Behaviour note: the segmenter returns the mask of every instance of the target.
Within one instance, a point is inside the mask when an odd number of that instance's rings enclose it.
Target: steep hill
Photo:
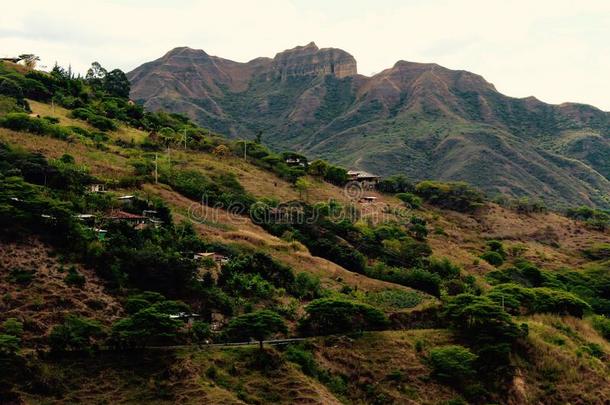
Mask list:
[[[365,201],[311,168],[288,167],[282,157],[251,141],[247,159],[242,156],[244,144],[223,138],[176,115],[145,112],[92,81],[71,77],[64,72],[16,74],[10,65],[0,64],[0,80],[12,80],[39,100],[2,95],[0,115],[0,401],[19,404],[56,403],[388,404],[489,403],[526,404],[551,403],[607,403],[610,398],[610,320],[609,213],[585,208],[570,211],[570,217],[521,202],[501,205],[483,199],[469,185],[429,182],[402,185],[404,193],[367,190]],[[275,346],[223,345],[260,337],[258,331],[234,334],[233,322],[263,311],[274,313],[287,328],[265,336],[303,339]],[[114,223],[109,214],[125,210],[127,219],[153,214],[156,221]],[[280,202],[312,216],[307,221],[285,220]],[[194,260],[193,252],[220,252],[227,261],[218,263]],[[196,320],[175,319],[183,310]],[[258,221],[260,211],[276,219]],[[102,184],[105,193],[88,188]]]
[[[278,150],[290,149],[344,165],[385,175],[403,173],[414,179],[466,180],[492,194],[538,197],[555,206],[581,203],[608,207],[610,190],[610,114],[587,105],[573,104],[549,105],[531,97],[520,99],[504,96],[480,76],[469,72],[451,70],[435,64],[400,61],[390,68],[370,77],[357,74],[355,59],[346,52],[336,49],[319,49],[311,43],[278,54],[273,58],[258,58],[246,63],[239,63],[208,55],[204,51],[187,48],[176,48],[157,60],[144,64],[128,74],[132,84],[131,97],[152,110],[164,109],[185,113],[200,124],[233,137],[244,136],[252,137],[261,130],[263,142]]]

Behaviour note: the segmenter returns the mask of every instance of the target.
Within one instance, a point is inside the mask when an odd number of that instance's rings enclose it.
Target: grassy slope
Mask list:
[[[236,376],[233,364],[247,364],[250,349],[220,350],[208,352],[167,354],[161,361],[144,357],[134,363],[112,358],[96,361],[93,369],[83,374],[72,371],[86,368],[76,360],[47,364],[64,390],[58,403],[69,403],[74,401],[124,403],[145,402],[152,403],[186,402],[233,403],[251,402],[274,403],[298,398],[300,403],[332,403],[338,399],[352,403],[365,403],[371,400],[370,395],[383,395],[401,403],[431,403],[456,396],[451,390],[428,379],[429,371],[415,347],[415,341],[422,340],[425,353],[432,346],[449,343],[447,332],[438,330],[415,330],[367,334],[355,340],[321,340],[313,344],[317,361],[334,374],[349,376],[348,393],[336,396],[318,382],[300,372],[297,366],[287,363],[275,374],[262,373],[242,366]],[[526,246],[525,257],[550,269],[586,265],[579,251],[594,241],[607,240],[609,236],[587,230],[577,223],[555,214],[520,215],[497,206],[491,205],[476,215],[465,215],[428,207],[416,213],[430,220],[431,228],[443,228],[444,234],[431,233],[429,239],[436,256],[446,256],[461,264],[466,272],[480,277],[492,268],[488,264],[474,262],[488,238],[503,238],[507,246],[521,244]],[[576,367],[588,376],[590,387],[597,387],[597,398],[607,398],[609,383],[608,369],[589,357],[576,357],[576,349],[583,341],[600,342],[600,337],[583,321],[567,318],[561,320],[562,324],[571,325],[580,337],[568,336],[563,345],[550,344],[545,339],[548,330],[555,334],[564,333],[553,326],[554,317],[535,316],[522,319],[530,325],[533,352],[514,361],[519,367],[512,394],[515,403],[535,403],[554,387],[553,395],[565,402],[577,399],[582,384],[570,369]],[[262,249],[299,271],[308,271],[319,275],[326,287],[337,289],[346,284],[367,292],[402,287],[372,279],[348,271],[326,260],[311,256],[304,247],[286,242],[269,234],[244,218],[229,216],[224,210],[212,210],[212,218],[195,224],[204,237],[241,246],[247,249]],[[0,129],[0,140],[55,158],[67,152],[98,176],[115,180],[132,172],[127,160],[141,152],[113,146],[107,151],[97,150],[94,145],[81,142],[67,142]],[[173,151],[171,162],[206,172],[233,172],[248,191],[257,196],[275,196],[281,200],[295,199],[299,194],[288,183],[261,169],[236,158],[219,158],[209,154]],[[107,308],[116,308],[111,298],[105,294],[93,275],[85,274],[88,280],[85,290],[77,293],[61,286],[60,273],[53,269],[35,288],[47,291],[50,297],[71,296],[72,307],[94,318],[97,314],[87,312],[86,300],[93,298],[107,300]],[[175,209],[177,218],[185,218],[194,202],[162,185],[146,185],[141,192],[160,196]],[[346,201],[341,189],[315,181],[307,197],[312,202],[333,198]],[[399,201],[392,197],[371,193],[379,197],[379,202],[361,207],[372,222],[380,221],[386,206],[399,207]],[[18,253],[5,255],[4,267],[15,266],[14,257],[25,257],[28,247],[17,247]],[[123,129],[111,135],[115,139],[127,133],[137,141],[145,136],[141,131]],[[557,381],[549,388],[544,370],[551,363]],[[32,102],[33,112],[48,116],[49,106]],[[212,362],[220,371],[221,379],[207,377],[206,372]],[[55,108],[55,114],[63,124],[71,123],[63,109]],[[61,313],[50,311],[40,314],[42,324]],[[386,377],[396,369],[404,375],[397,381]],[[54,260],[42,255],[42,259],[23,263],[33,266],[40,262]],[[31,398],[31,403],[38,403],[41,398]],[[117,314],[102,314],[110,319]],[[602,341],[608,354],[610,348]],[[10,295],[23,293],[15,290]]]

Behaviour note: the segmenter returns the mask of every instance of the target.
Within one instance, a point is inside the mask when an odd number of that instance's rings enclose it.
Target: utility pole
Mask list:
[[[188,129],[184,128],[184,148],[186,151],[187,147],[187,130]]]
[[[245,138],[244,141],[244,160],[247,160],[247,144]]]
[[[157,153],[155,153],[155,184],[159,183],[158,182],[158,166],[157,157]]]

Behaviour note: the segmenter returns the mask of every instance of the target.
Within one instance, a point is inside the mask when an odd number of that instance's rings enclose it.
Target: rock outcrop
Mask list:
[[[300,46],[278,53],[273,60],[272,74],[279,75],[283,80],[290,76],[325,75],[335,75],[338,79],[357,74],[357,63],[353,56],[343,50],[334,48],[327,48],[319,49],[313,41],[305,46]]]

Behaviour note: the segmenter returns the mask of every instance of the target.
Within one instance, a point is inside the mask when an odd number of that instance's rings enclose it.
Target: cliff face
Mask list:
[[[284,80],[288,77],[292,76],[321,75],[333,75],[338,78],[342,78],[357,74],[357,63],[353,56],[346,52],[340,49],[328,48],[319,49],[313,41],[305,46],[301,46],[278,53],[273,60],[272,74],[278,75]]]

